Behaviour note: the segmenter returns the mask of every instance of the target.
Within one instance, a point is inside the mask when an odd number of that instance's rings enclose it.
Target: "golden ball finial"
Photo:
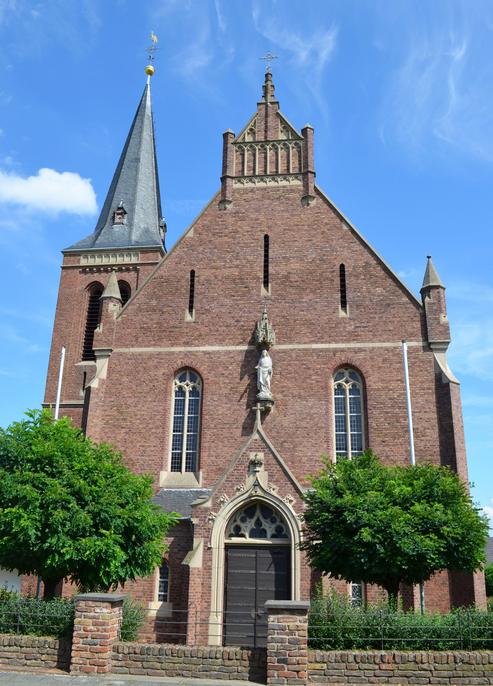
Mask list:
[[[148,76],[152,76],[153,75],[155,71],[154,67],[150,64],[148,64],[145,68],[145,72]]]

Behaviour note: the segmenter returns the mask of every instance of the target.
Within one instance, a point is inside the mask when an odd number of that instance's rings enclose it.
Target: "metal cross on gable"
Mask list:
[[[266,73],[270,73],[271,71],[271,63],[274,59],[278,59],[278,56],[274,55],[269,51],[264,55],[258,59],[262,60],[266,62]]]

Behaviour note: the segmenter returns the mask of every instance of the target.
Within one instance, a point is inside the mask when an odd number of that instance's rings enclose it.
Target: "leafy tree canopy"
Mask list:
[[[161,560],[165,547],[164,538],[168,529],[178,521],[178,515],[161,511],[151,500],[153,493],[151,477],[133,474],[123,463],[120,454],[107,444],[96,445],[66,418],[55,421],[49,411],[32,410],[26,413],[27,418],[0,431],[0,566],[23,573],[41,575],[45,585],[45,598],[53,595],[56,584],[66,577],[87,590],[110,589],[133,578],[150,575]]]
[[[474,572],[484,561],[484,551],[488,528],[486,519],[472,503],[465,484],[450,469],[429,464],[410,466],[384,466],[370,450],[364,455],[332,464],[327,459],[323,471],[312,479],[312,488],[305,496],[307,508],[305,513],[306,537],[303,545],[313,566],[325,573],[350,581],[361,581],[380,585],[387,590],[391,602],[395,603],[400,583],[415,584],[425,582],[436,572],[446,569]]]

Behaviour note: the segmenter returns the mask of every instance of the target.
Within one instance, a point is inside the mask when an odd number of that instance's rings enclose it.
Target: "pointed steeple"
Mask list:
[[[431,256],[427,256],[427,263],[425,273],[421,290],[426,289],[430,287],[438,287],[445,288],[436,270],[432,260]]]
[[[129,132],[94,232],[86,238],[67,248],[65,252],[87,250],[134,248],[150,247],[163,249],[165,224],[162,216],[151,101],[150,84],[148,79]]]

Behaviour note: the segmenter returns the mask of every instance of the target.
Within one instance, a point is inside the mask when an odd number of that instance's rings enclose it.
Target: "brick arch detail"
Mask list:
[[[352,369],[359,374],[362,382],[363,400],[363,418],[364,444],[366,450],[370,445],[370,437],[371,435],[368,416],[368,402],[367,381],[366,381],[368,369],[366,365],[346,354],[338,354],[332,362],[328,369],[329,373],[328,383],[330,384],[329,389],[329,396],[331,424],[331,457],[333,462],[336,462],[335,451],[335,412],[334,403],[333,380],[335,375],[338,370],[346,368]]]
[[[293,509],[274,493],[257,487],[253,484],[248,490],[237,495],[224,505],[215,517],[210,540],[210,545],[212,549],[211,606],[209,620],[209,645],[222,645],[222,616],[224,605],[225,564],[225,534],[227,525],[231,518],[238,509],[252,501],[260,501],[280,512],[288,527],[291,541],[291,600],[299,600],[301,591],[301,566],[299,545],[302,539],[302,533],[299,521]]]

